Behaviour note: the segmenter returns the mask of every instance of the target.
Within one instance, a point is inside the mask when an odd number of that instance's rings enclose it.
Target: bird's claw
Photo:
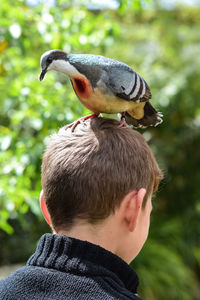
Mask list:
[[[98,116],[97,114],[90,114],[92,115],[88,115],[81,118],[77,120],[72,123],[69,124],[64,127],[66,131],[68,128],[71,128],[71,131],[74,132],[75,128],[80,124],[87,120],[88,119],[95,117],[99,117]]]
[[[126,114],[122,113],[121,120],[119,126],[119,128],[128,128],[129,127],[127,123],[126,124],[125,115]]]

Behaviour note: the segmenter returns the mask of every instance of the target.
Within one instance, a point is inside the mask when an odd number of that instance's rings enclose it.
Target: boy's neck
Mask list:
[[[120,240],[120,234],[116,232],[116,227],[113,223],[113,222],[112,218],[107,218],[105,222],[104,220],[101,224],[94,224],[96,225],[87,223],[84,221],[79,221],[69,230],[64,230],[54,231],[55,234],[62,235],[66,235],[66,236],[89,242],[100,246],[109,251],[119,256],[118,253],[118,247]]]

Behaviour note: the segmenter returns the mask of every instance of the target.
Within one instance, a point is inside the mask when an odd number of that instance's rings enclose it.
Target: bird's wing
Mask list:
[[[129,66],[119,61],[102,56],[98,55],[79,54],[77,55],[68,55],[70,63],[76,67],[80,72],[84,74],[87,68],[87,76],[92,83],[93,86],[99,85],[100,87],[104,86],[106,90],[111,90],[115,95],[128,101],[134,101],[139,100],[142,102],[148,101],[151,97],[151,93],[149,88],[147,84],[144,79]]]
[[[126,65],[122,64],[116,67],[112,67],[109,72],[109,86],[112,91],[115,95],[128,101],[135,101],[139,100],[142,102],[148,101],[151,97],[151,93],[149,88],[146,82],[139,74],[129,67]]]

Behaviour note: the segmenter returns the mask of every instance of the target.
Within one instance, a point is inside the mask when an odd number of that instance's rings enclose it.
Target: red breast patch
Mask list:
[[[73,85],[76,93],[79,98],[86,98],[86,99],[91,97],[93,92],[92,91],[92,87],[89,81],[86,77],[82,76],[81,77],[77,77],[73,78]]]

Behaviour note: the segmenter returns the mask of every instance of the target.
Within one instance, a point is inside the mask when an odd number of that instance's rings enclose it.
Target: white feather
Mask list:
[[[145,94],[146,90],[146,85],[144,81],[142,80],[143,87],[142,92],[140,96],[141,99]]]
[[[49,65],[48,70],[49,72],[49,70],[53,70],[64,73],[70,77],[72,77],[77,76],[82,74],[73,66],[67,61],[63,60],[53,60],[53,62]]]
[[[126,88],[125,93],[127,95],[129,95],[135,83],[136,78],[136,74],[134,72],[133,74],[133,78],[130,82],[128,87]]]
[[[131,98],[137,97],[136,96],[138,93],[140,86],[140,78],[138,74],[136,74],[137,78],[136,86],[134,92],[130,95],[130,99]]]

